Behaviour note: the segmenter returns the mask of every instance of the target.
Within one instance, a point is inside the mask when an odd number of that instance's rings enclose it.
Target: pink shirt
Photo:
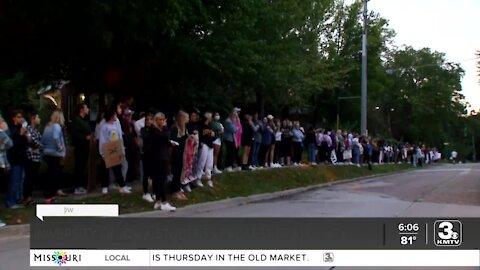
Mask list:
[[[242,131],[243,133],[242,126],[240,120],[238,120],[235,123],[236,128],[237,126],[237,132],[235,134],[236,139],[235,140],[235,144],[236,148],[239,148],[241,145]]]

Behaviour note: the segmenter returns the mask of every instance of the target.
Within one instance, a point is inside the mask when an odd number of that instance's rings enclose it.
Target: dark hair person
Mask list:
[[[41,124],[41,119],[37,113],[30,113],[28,120],[29,124],[27,127],[27,160],[25,168],[24,191],[24,200],[23,204],[28,205],[33,204],[32,194],[34,183],[34,181],[38,181],[39,177],[39,171],[42,151],[43,147],[42,142],[42,136],[37,127]]]
[[[86,168],[87,161],[89,157],[90,147],[90,141],[92,138],[92,131],[89,123],[86,117],[89,113],[89,109],[87,105],[82,103],[77,106],[76,113],[71,125],[72,129],[72,143],[74,147],[74,161],[75,159],[74,168],[74,185],[75,187],[74,194],[78,195],[82,195],[87,193],[86,186],[87,185],[86,180],[87,178],[84,173]]]
[[[13,146],[7,151],[7,155],[10,165],[9,178],[7,190],[7,207],[12,208],[17,208],[22,207],[16,204],[23,199],[23,177],[24,167],[27,159],[26,154],[27,143],[26,130],[25,126],[23,126],[24,120],[22,111],[14,111],[12,114],[12,124],[10,128],[10,137],[13,142]]]

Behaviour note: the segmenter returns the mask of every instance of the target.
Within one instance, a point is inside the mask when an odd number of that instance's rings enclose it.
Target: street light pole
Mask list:
[[[362,66],[361,89],[361,135],[368,135],[367,126],[367,37],[368,13],[367,4],[368,0],[363,0],[363,27],[362,50]]]

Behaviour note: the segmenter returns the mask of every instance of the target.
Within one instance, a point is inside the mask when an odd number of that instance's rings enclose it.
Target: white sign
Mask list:
[[[36,207],[36,215],[42,222],[44,217],[114,217],[119,215],[119,206],[116,204],[57,204],[52,205],[38,204]]]

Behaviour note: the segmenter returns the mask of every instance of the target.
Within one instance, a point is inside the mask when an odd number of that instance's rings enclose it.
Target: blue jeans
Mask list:
[[[24,168],[23,165],[13,164],[12,164],[9,172],[9,176],[7,186],[7,199],[6,203],[7,207],[11,207],[17,204],[18,194],[19,191],[21,191],[21,187],[23,182],[23,172]]]
[[[308,152],[309,162],[312,162],[310,163],[316,162],[317,147],[315,143],[314,145],[313,143],[308,145]]]
[[[354,164],[360,164],[360,152],[356,151],[352,151],[353,161]]]
[[[259,163],[258,159],[261,143],[258,142],[254,142],[253,146],[252,155],[252,165],[255,166],[259,166]]]

